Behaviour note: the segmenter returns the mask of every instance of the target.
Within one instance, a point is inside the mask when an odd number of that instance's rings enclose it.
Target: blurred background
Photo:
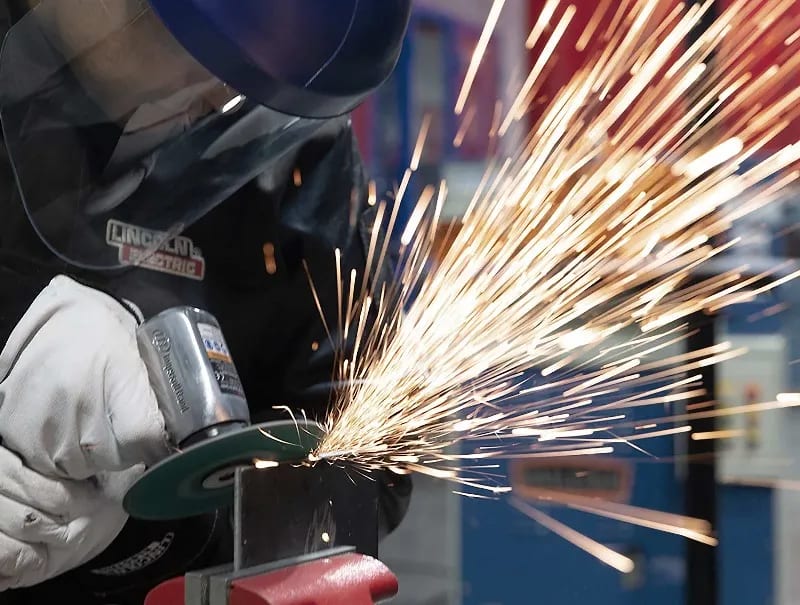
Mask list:
[[[637,566],[631,574],[620,574],[536,524],[504,502],[468,499],[453,494],[451,484],[417,476],[415,495],[405,524],[383,544],[381,555],[401,580],[400,605],[499,605],[571,603],[673,605],[792,605],[800,602],[800,409],[791,408],[693,422],[694,435],[680,434],[655,441],[652,458],[599,458],[589,461],[509,465],[508,471],[517,494],[543,486],[711,520],[720,542],[715,548],[670,535],[566,509],[547,510],[557,519],[632,558]],[[546,0],[507,0],[470,96],[471,126],[462,134],[453,107],[492,0],[417,0],[406,48],[394,77],[353,116],[361,147],[379,196],[396,187],[409,163],[424,116],[429,115],[428,138],[410,193],[446,178],[450,194],[443,229],[466,208],[497,145],[490,135],[496,103],[514,95],[536,59],[524,44]],[[773,400],[778,393],[800,392],[800,284],[791,283],[717,315],[692,318],[695,334],[678,347],[700,348],[727,340],[750,351],[744,356],[705,370],[709,398],[721,406]],[[800,255],[800,239],[794,229],[800,206],[790,197],[735,228],[749,241],[734,254],[743,255],[754,271]],[[545,86],[555,90],[572,75],[566,71],[550,74]],[[524,119],[501,145],[512,145],[527,133]],[[797,141],[797,130],[787,129],[785,141]],[[642,411],[641,421],[664,410]],[[720,260],[727,267],[739,258]],[[716,12],[728,3],[716,0]],[[764,57],[765,70],[772,59]]]

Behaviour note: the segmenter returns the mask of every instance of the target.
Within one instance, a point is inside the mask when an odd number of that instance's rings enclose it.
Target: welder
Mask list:
[[[341,250],[343,268],[363,271],[374,214],[367,201],[366,182],[348,114],[389,76],[398,59],[410,11],[409,0],[8,0],[0,3],[5,36],[0,59],[0,116],[3,132],[0,195],[0,543],[0,602],[20,605],[60,602],[105,605],[139,605],[150,587],[187,571],[225,562],[231,553],[230,516],[226,510],[177,522],[144,522],[128,518],[121,504],[123,494],[143,471],[169,454],[172,448],[135,341],[135,330],[143,319],[178,304],[208,310],[219,320],[242,382],[228,386],[246,393],[254,423],[285,415],[283,405],[321,420],[331,397],[334,349],[324,329],[303,265],[307,263],[324,312],[336,314],[335,248]],[[408,479],[388,473],[381,476],[381,532],[391,532],[404,516],[411,490]],[[390,276],[380,271],[371,286]]]

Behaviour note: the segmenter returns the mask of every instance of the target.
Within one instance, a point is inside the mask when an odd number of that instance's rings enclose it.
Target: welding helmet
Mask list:
[[[121,259],[109,239],[120,225],[132,225],[145,234],[135,253],[144,258],[260,174],[332,120],[340,120],[389,76],[398,59],[410,12],[410,0],[41,0],[14,0],[28,3],[7,32],[0,54],[0,115],[5,143],[28,217],[43,241],[61,258],[84,269],[111,268],[134,263],[135,259]]]

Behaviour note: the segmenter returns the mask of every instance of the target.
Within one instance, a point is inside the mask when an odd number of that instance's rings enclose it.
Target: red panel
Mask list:
[[[607,44],[604,36],[614,20],[620,3],[612,0],[601,15],[598,10],[602,3],[594,0],[590,2],[560,2],[549,21],[549,25],[539,37],[529,54],[529,69],[533,68],[554,29],[569,5],[575,6],[576,12],[555,50],[554,56],[549,60],[537,84],[535,98],[529,109],[530,124],[534,126],[557,94],[583,67],[589,67],[593,59]],[[680,0],[663,0],[655,10],[651,23],[653,29],[679,4]],[[528,32],[533,29],[548,0],[530,0]],[[581,37],[591,22],[596,21],[584,49],[580,51],[576,48]],[[616,90],[612,90],[607,99],[613,99]]]
[[[770,28],[762,32],[754,49],[757,59],[751,72],[754,80],[772,66],[786,62],[791,56],[793,49],[787,49],[783,42],[797,27],[800,20],[800,3],[794,2],[786,10],[782,18],[777,20]],[[800,130],[800,121],[795,120],[782,130],[764,149],[763,154],[770,153],[798,141]],[[783,82],[782,86],[771,89],[763,101],[773,100],[786,95],[800,84],[800,77],[795,77]],[[728,37],[729,43],[722,46],[718,60],[723,61],[732,52],[736,49],[737,32],[733,31]],[[722,12],[733,4],[732,0],[717,0],[718,11]],[[757,5],[769,5],[774,0],[752,0],[751,8]]]
[[[588,23],[596,8],[597,2],[574,3],[577,10],[557,49],[557,60],[551,60],[551,64],[555,64],[557,68],[549,72],[540,88],[541,97],[551,99],[572,77],[584,63],[586,58],[586,52],[578,52],[575,47],[583,31]],[[559,20],[568,3],[560,3],[555,13],[550,19],[550,25],[544,32],[530,54],[530,69],[534,66],[545,43],[545,39]],[[529,19],[529,25],[528,32],[532,31],[548,0],[530,0]],[[607,26],[611,18],[606,18],[601,25]],[[533,115],[538,116],[541,112],[541,103],[538,111]]]
[[[589,50],[582,53],[575,50],[575,45],[599,2],[573,2],[578,10],[557,50],[558,56],[557,67],[545,77],[539,96],[539,103],[530,112],[531,123],[535,124],[546,104],[591,56]],[[786,13],[769,28],[760,34],[758,45],[753,49],[756,57],[755,68],[751,72],[754,80],[773,65],[785,63],[791,56],[791,49],[787,50],[783,42],[800,25],[800,2],[795,2],[787,9]],[[764,154],[771,153],[798,140],[800,131],[800,120],[795,120],[782,130],[764,150]],[[737,51],[744,32],[740,35],[734,30],[727,37],[715,59],[718,64],[729,58],[732,53]],[[768,89],[760,100],[765,103],[785,95],[800,84],[800,77],[786,78],[781,87]],[[530,0],[529,25],[531,30],[548,0]],[[611,8],[597,28],[597,32],[603,31],[609,24],[618,3],[612,0]],[[555,14],[550,21],[551,25],[545,36],[558,21],[568,3],[559,3]],[[735,0],[716,0],[715,9],[719,15],[731,6]],[[671,0],[662,1],[657,10],[666,15],[678,3]],[[530,67],[534,64],[544,43],[542,39],[531,52]],[[767,6],[774,0],[753,0],[746,8],[750,10],[757,5]],[[739,116],[732,116],[729,125],[733,124]],[[599,36],[595,33],[594,40]],[[654,22],[660,22],[657,17]],[[749,109],[754,104],[748,104]]]

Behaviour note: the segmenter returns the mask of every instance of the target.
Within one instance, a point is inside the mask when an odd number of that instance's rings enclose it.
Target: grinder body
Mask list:
[[[178,447],[184,448],[197,442],[248,426],[250,422],[249,409],[238,373],[218,322],[209,312],[191,307],[175,307],[162,312],[142,324],[137,331],[138,346],[170,436]]]
[[[156,315],[140,326],[137,333],[138,346],[175,452],[146,471],[126,493],[123,505],[131,516],[144,519],[175,519],[204,513],[229,505],[233,499],[233,484],[237,468],[304,461],[319,443],[324,431],[318,423],[294,418],[252,425],[247,401],[233,360],[218,323],[210,313],[193,307],[175,307]]]

